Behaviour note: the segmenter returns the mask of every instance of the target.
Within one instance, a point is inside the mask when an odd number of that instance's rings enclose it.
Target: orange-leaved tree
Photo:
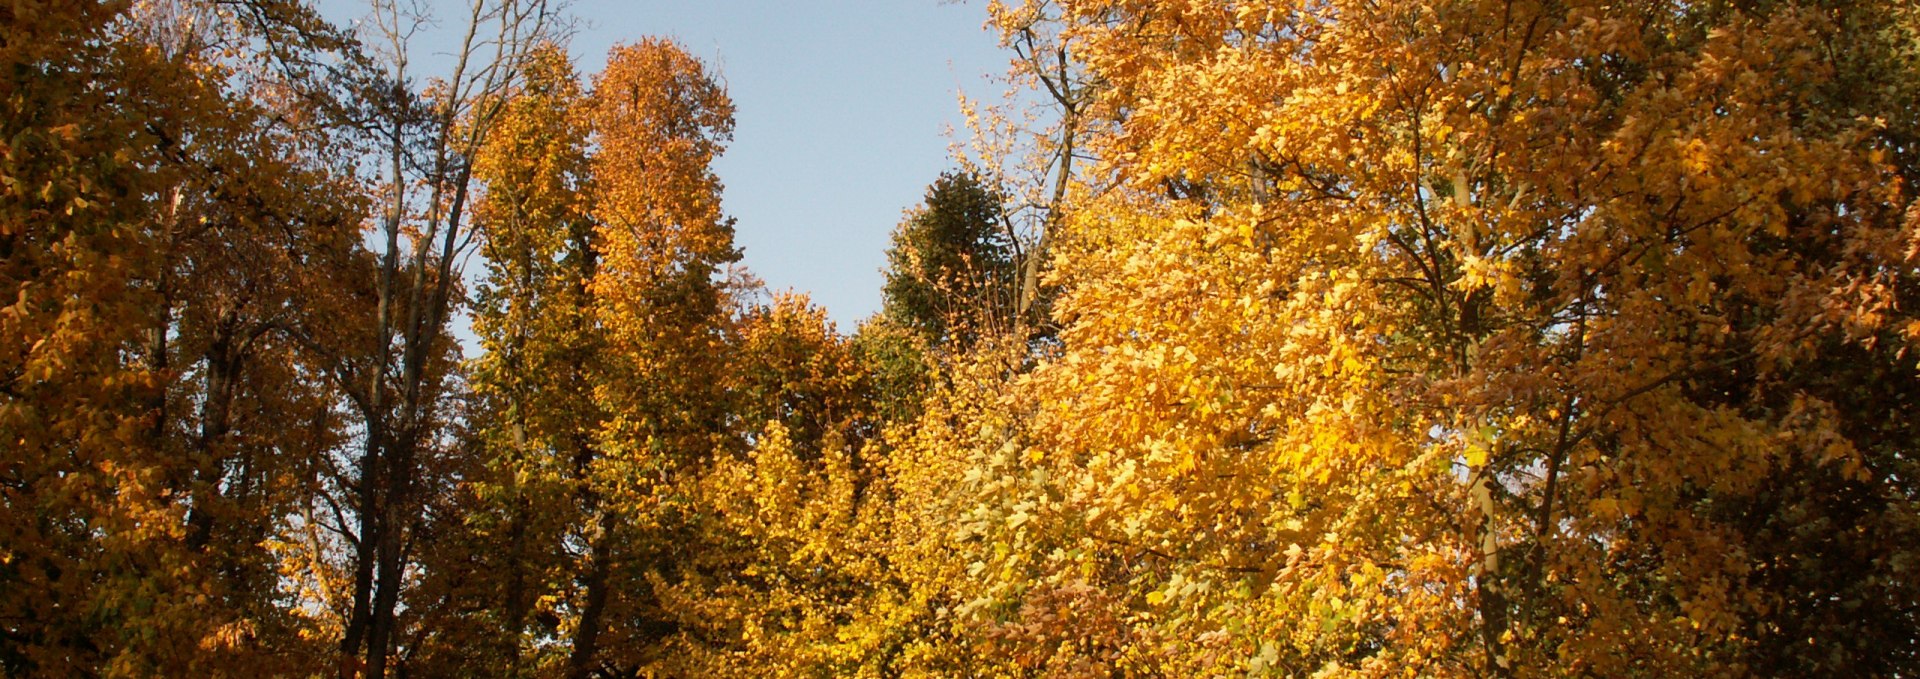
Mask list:
[[[311,493],[316,464],[343,436],[344,424],[331,412],[337,395],[318,374],[307,331],[316,312],[348,296],[336,274],[355,267],[356,192],[340,167],[326,165],[329,131],[301,96],[316,90],[304,66],[346,45],[310,12],[292,4],[261,0],[257,14],[223,14],[204,2],[86,3],[9,10],[4,17],[8,90],[0,278],[9,302],[1,328],[0,438],[5,440],[0,566],[0,671],[12,676],[234,675],[272,667],[313,667],[317,649],[285,606],[277,575],[284,556],[275,546]],[[280,48],[269,54],[250,49],[268,40]]]
[[[605,343],[605,379],[594,384],[592,398],[605,417],[590,454],[577,461],[581,479],[578,543],[587,546],[577,576],[568,673],[582,677],[606,667],[632,671],[675,660],[667,642],[680,631],[670,612],[663,610],[659,592],[690,566],[691,494],[682,486],[696,469],[728,445],[724,361],[732,292],[723,268],[739,258],[732,241],[732,222],[720,210],[720,184],[710,165],[732,135],[732,102],[698,60],[670,40],[650,39],[613,49],[605,70],[595,78],[585,109],[593,146],[591,208],[601,260],[590,284],[596,321]]]
[[[469,363],[474,401],[467,414],[461,487],[448,499],[447,519],[423,541],[423,647],[416,662],[429,672],[533,676],[557,671],[561,660],[553,645],[540,643],[559,625],[558,599],[572,572],[564,541],[579,519],[580,467],[591,460],[604,419],[591,395],[602,378],[603,352],[590,288],[599,258],[595,226],[589,213],[590,177],[583,88],[562,48],[548,43],[531,53],[522,82],[505,96],[495,128],[473,162],[475,178],[484,186],[474,211],[486,273],[475,295],[473,326],[481,354]]]

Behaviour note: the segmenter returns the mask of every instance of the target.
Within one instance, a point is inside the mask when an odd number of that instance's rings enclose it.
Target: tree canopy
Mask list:
[[[1920,665],[1920,173],[1920,9],[1898,1],[992,0],[979,9],[1010,55],[1007,101],[966,105],[973,136],[894,229],[879,312],[846,334],[803,293],[765,291],[743,267],[714,163],[733,140],[735,108],[721,73],[669,38],[615,45],[599,73],[579,73],[566,39],[574,18],[540,0],[475,0],[449,72],[422,78],[404,58],[425,7],[369,0],[376,21],[348,32],[295,0],[88,0],[0,7],[0,625],[4,676],[1421,677],[1913,676]]]

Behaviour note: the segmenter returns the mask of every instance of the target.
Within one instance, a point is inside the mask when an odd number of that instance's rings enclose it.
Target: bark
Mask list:
[[[505,602],[505,633],[507,637],[507,664],[509,676],[520,676],[520,667],[522,660],[522,641],[530,606],[527,590],[527,515],[529,511],[521,491],[516,491],[516,505],[509,529],[509,574],[503,595]]]
[[[235,355],[233,337],[227,327],[218,328],[207,356],[206,388],[201,415],[201,431],[197,442],[195,475],[190,490],[190,512],[187,537],[188,546],[196,550],[203,548],[211,541],[214,524],[214,516],[208,505],[218,501],[219,475],[223,461],[217,456],[216,445],[230,430],[230,417],[233,387],[239,368],[239,357]]]
[[[403,165],[402,131],[397,121],[389,133],[389,168],[396,180],[393,184],[393,204],[383,226],[385,250],[382,257],[377,293],[375,340],[380,344],[372,348],[374,361],[367,373],[364,419],[367,428],[366,439],[359,465],[356,491],[358,519],[354,548],[355,579],[352,607],[343,633],[339,673],[340,679],[355,679],[365,665],[361,653],[372,622],[375,558],[375,545],[383,541],[385,531],[379,481],[387,474],[383,462],[387,425],[385,380],[388,363],[388,344],[392,328],[394,285],[398,266],[400,222],[405,199],[404,183],[400,181]]]
[[[1499,584],[1499,547],[1495,530],[1497,508],[1493,500],[1488,470],[1482,469],[1476,473],[1471,490],[1475,508],[1480,560],[1473,566],[1476,606],[1481,619],[1481,638],[1487,654],[1486,677],[1509,677],[1511,673],[1504,649],[1504,638],[1509,626],[1508,601]]]
[[[568,676],[574,679],[587,679],[591,674],[601,632],[608,596],[607,582],[611,564],[611,556],[614,528],[618,525],[615,512],[608,511],[601,514],[585,579],[586,595],[569,662]]]

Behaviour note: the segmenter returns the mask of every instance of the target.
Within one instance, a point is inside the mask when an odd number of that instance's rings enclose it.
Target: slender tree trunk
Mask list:
[[[387,493],[382,508],[384,529],[376,546],[375,590],[368,639],[366,675],[373,679],[384,678],[392,639],[395,632],[395,612],[402,583],[401,531],[395,529],[401,522],[400,511],[405,504],[411,458],[407,450],[412,444],[412,436],[390,440],[396,453],[388,466],[385,482]]]
[[[382,532],[378,515],[373,509],[378,505],[376,487],[381,468],[378,453],[378,423],[369,422],[367,436],[369,441],[360,462],[357,494],[359,509],[356,541],[354,545],[354,591],[352,605],[340,647],[342,656],[339,672],[340,679],[354,679],[359,676],[362,667],[361,654],[370,620],[374,564],[373,547]]]
[[[1508,601],[1499,584],[1499,547],[1496,533],[1496,510],[1487,470],[1477,470],[1470,492],[1475,504],[1474,508],[1479,558],[1473,568],[1475,586],[1476,606],[1481,618],[1481,638],[1487,654],[1486,676],[1503,678],[1511,675],[1504,647],[1504,638],[1509,626]]]
[[[149,406],[153,420],[150,430],[152,444],[157,448],[163,446],[169,419],[166,383],[172,381],[164,375],[170,368],[168,340],[168,332],[172,322],[172,288],[171,284],[173,225],[177,220],[177,207],[179,200],[179,188],[173,190],[174,200],[166,218],[161,265],[156,282],[157,303],[154,324],[148,331],[147,365],[150,370],[161,377],[161,384],[154,392]]]
[[[592,671],[608,596],[607,582],[611,564],[611,554],[617,518],[613,511],[601,513],[585,579],[586,595],[570,658],[568,676],[574,679],[586,679]]]
[[[385,245],[377,289],[376,330],[371,365],[366,376],[367,404],[364,416],[367,432],[358,472],[357,502],[358,520],[354,560],[355,572],[353,602],[340,647],[342,657],[339,669],[340,679],[356,679],[364,667],[362,652],[372,621],[376,546],[385,540],[381,486],[387,471],[384,463],[387,415],[385,406],[387,359],[392,330],[394,287],[398,265],[398,245],[405,194],[401,128],[396,124],[389,133],[390,153],[390,171],[393,177],[393,203],[384,226]]]
[[[1016,313],[1019,324],[1025,329],[1037,328],[1045,321],[1037,304],[1039,296],[1039,275],[1055,231],[1060,228],[1063,218],[1062,210],[1067,188],[1072,178],[1072,166],[1078,131],[1078,113],[1064,98],[1061,106],[1066,107],[1061,124],[1060,156],[1042,229],[1037,241],[1020,264]]]
[[[530,607],[527,594],[527,533],[528,509],[524,496],[524,490],[516,487],[514,500],[515,504],[509,527],[508,578],[504,591],[505,607],[505,632],[507,639],[507,676],[519,677],[522,658],[522,643],[528,611]]]
[[[235,354],[231,329],[223,325],[219,328],[206,357],[206,388],[201,413],[201,431],[198,438],[195,475],[190,492],[190,514],[188,520],[187,542],[190,547],[198,550],[210,543],[214,526],[214,516],[208,506],[217,499],[220,468],[223,462],[217,455],[215,447],[230,429],[231,401],[239,360]]]

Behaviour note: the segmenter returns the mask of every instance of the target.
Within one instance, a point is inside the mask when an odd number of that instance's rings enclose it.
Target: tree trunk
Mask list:
[[[196,551],[210,543],[214,526],[214,516],[208,505],[218,500],[220,468],[223,462],[217,455],[215,447],[230,429],[230,416],[234,382],[239,369],[240,358],[234,355],[233,338],[228,326],[219,329],[206,358],[207,366],[206,386],[201,416],[201,432],[198,438],[195,473],[189,490],[190,506],[188,521],[187,544]]]
[[[607,581],[611,564],[611,553],[617,519],[614,512],[609,511],[601,514],[586,577],[586,596],[570,659],[568,676],[574,679],[584,679],[591,674],[607,600]]]
[[[519,677],[522,658],[522,640],[530,605],[527,595],[527,568],[526,564],[528,507],[523,494],[524,490],[516,487],[513,514],[509,525],[508,579],[503,593],[508,676]]]
[[[1474,502],[1479,559],[1473,568],[1477,609],[1481,618],[1481,638],[1488,657],[1484,676],[1503,678],[1511,676],[1509,662],[1504,653],[1505,636],[1509,627],[1507,599],[1497,581],[1499,576],[1499,545],[1495,534],[1497,509],[1493,500],[1488,469],[1477,470],[1470,494]]]

